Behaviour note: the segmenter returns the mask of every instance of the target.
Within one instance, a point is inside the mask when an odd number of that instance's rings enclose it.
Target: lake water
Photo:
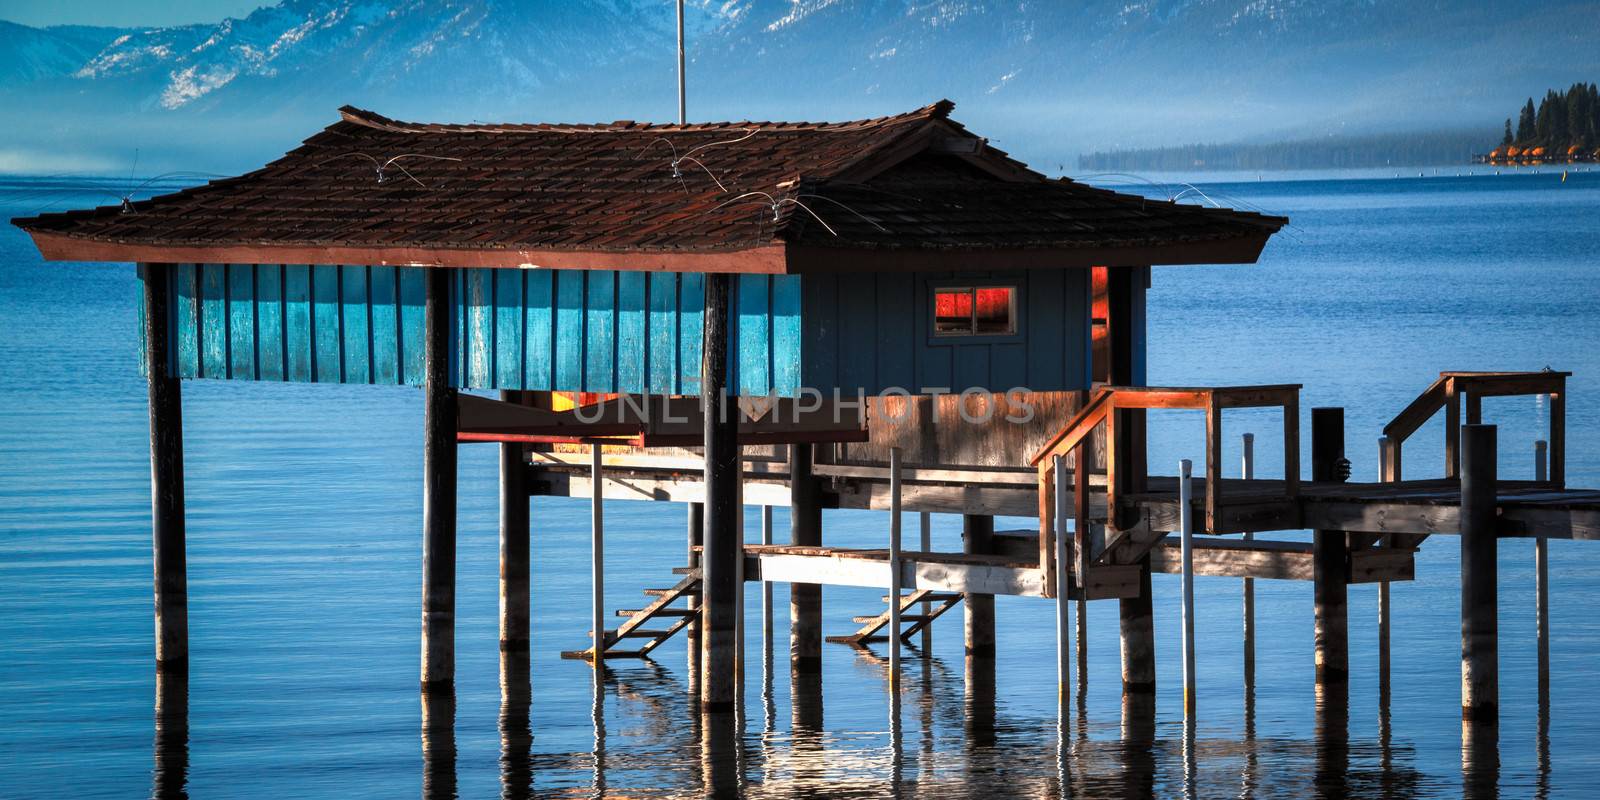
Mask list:
[[[1241,682],[1239,582],[1199,580],[1199,723],[1185,735],[1179,677],[1177,578],[1154,577],[1160,688],[1152,725],[1122,713],[1114,603],[1091,603],[1088,693],[1058,719],[1051,603],[1012,597],[997,601],[1000,658],[991,677],[962,657],[959,613],[937,623],[929,658],[907,657],[898,720],[893,722],[884,664],[841,644],[826,647],[821,693],[791,685],[782,644],[773,676],[762,669],[758,589],[750,588],[745,702],[736,742],[703,742],[687,700],[682,638],[662,647],[654,664],[618,663],[597,706],[588,665],[557,656],[587,643],[587,500],[534,499],[532,691],[503,706],[496,629],[496,464],[492,446],[461,448],[457,690],[453,702],[423,707],[417,694],[422,394],[415,389],[185,382],[191,671],[188,687],[167,687],[159,715],[153,660],[145,389],[136,364],[137,289],[132,266],[43,264],[20,231],[0,228],[0,600],[6,631],[0,654],[0,797],[241,797],[550,796],[689,797],[731,780],[753,797],[963,797],[1094,795],[1458,797],[1463,793],[1456,539],[1440,536],[1423,546],[1414,582],[1395,584],[1393,695],[1385,716],[1378,703],[1375,586],[1352,586],[1349,743],[1319,736],[1313,682],[1310,584],[1258,581],[1258,682],[1249,714]],[[1150,382],[1161,385],[1303,382],[1302,406],[1343,405],[1356,477],[1374,477],[1378,429],[1444,369],[1570,369],[1568,483],[1600,486],[1600,173],[1397,179],[1254,181],[1200,187],[1221,203],[1257,206],[1293,218],[1255,266],[1156,268],[1150,299]],[[1535,687],[1532,543],[1518,540],[1500,545],[1501,727],[1497,784],[1503,796],[1593,797],[1600,788],[1599,617],[1594,543],[1551,543],[1553,702],[1542,741]],[[632,607],[682,559],[682,508],[620,501],[608,509],[608,605]],[[1486,402],[1487,419],[1501,424],[1502,477],[1529,477],[1543,412],[1530,397]],[[1174,412],[1152,416],[1151,465],[1166,473],[1183,457],[1202,459],[1199,421]],[[827,511],[828,542],[881,546],[887,523],[882,513]],[[1237,433],[1255,431],[1262,474],[1273,474],[1277,417],[1244,411],[1229,419],[1228,463],[1238,461]],[[826,589],[826,633],[851,632],[850,616],[877,612],[879,590]],[[0,188],[0,216],[105,202],[93,193],[57,195]],[[1407,476],[1441,475],[1442,434],[1436,420],[1407,447]],[[934,516],[935,549],[958,549],[959,518]],[[786,591],[776,588],[780,643],[786,640]]]

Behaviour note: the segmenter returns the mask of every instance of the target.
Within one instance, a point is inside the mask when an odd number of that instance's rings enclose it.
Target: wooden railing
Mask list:
[[[1257,386],[1188,388],[1106,387],[1097,388],[1079,413],[1029,459],[1038,472],[1040,524],[1040,564],[1048,576],[1053,575],[1054,539],[1053,512],[1054,478],[1053,457],[1074,454],[1075,513],[1079,553],[1084,548],[1088,519],[1089,434],[1104,425],[1107,469],[1106,492],[1108,528],[1120,529],[1118,496],[1146,488],[1148,477],[1143,435],[1143,413],[1124,415],[1119,412],[1141,412],[1151,409],[1188,409],[1206,412],[1205,475],[1205,530],[1219,532],[1222,506],[1222,410],[1227,408],[1282,407],[1284,414],[1284,498],[1298,498],[1300,483],[1299,433],[1299,384]]]
[[[1525,372],[1480,372],[1444,371],[1431,385],[1384,427],[1380,456],[1380,481],[1392,482],[1402,481],[1403,461],[1403,446],[1406,440],[1442,409],[1445,414],[1445,478],[1458,477],[1460,461],[1459,445],[1464,403],[1466,424],[1482,423],[1482,401],[1483,397],[1504,396],[1547,395],[1549,399],[1549,481],[1556,486],[1564,486],[1565,422],[1565,380],[1572,373],[1555,371]]]

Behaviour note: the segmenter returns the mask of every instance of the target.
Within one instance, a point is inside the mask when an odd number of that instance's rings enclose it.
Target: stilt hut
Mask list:
[[[739,575],[794,581],[795,668],[813,666],[820,644],[819,564],[801,563],[821,541],[822,506],[887,507],[891,460],[896,508],[965,515],[966,559],[923,554],[967,598],[969,649],[993,652],[991,593],[1026,583],[1027,594],[1056,595],[1049,531],[1007,539],[993,530],[993,514],[1037,511],[1033,454],[1061,442],[1062,427],[1086,410],[1092,386],[1144,384],[1145,296],[1152,264],[1252,263],[1285,219],[1122,194],[1035,172],[951,119],[949,101],[894,116],[838,123],[432,124],[401,122],[355,108],[281,158],[251,173],[134,203],[16,220],[50,261],[138,263],[142,287],[142,365],[149,382],[158,664],[186,665],[181,380],[198,379],[416,385],[426,393],[422,684],[433,688],[453,681],[455,451],[458,441],[501,441],[505,498],[502,644],[526,647],[528,495],[627,496],[690,503],[695,611],[682,615],[699,632],[708,708],[731,704],[733,597]],[[744,567],[737,504],[792,505],[791,543]],[[1149,626],[1148,558],[1109,596],[1135,597],[1124,624]],[[601,395],[600,408],[562,410],[555,393]],[[594,657],[626,636],[595,625]],[[459,394],[464,389],[503,392],[500,401]],[[675,422],[652,418],[649,409],[682,411]],[[1130,423],[1096,446],[1140,433]],[[621,396],[652,398],[630,407]]]

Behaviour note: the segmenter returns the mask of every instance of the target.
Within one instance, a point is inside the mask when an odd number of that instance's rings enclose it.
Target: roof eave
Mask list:
[[[957,271],[1017,269],[1079,268],[1102,266],[1229,264],[1251,264],[1256,262],[1271,235],[1270,231],[1202,241],[1096,247],[888,248],[794,244],[789,245],[786,273],[861,271]]]

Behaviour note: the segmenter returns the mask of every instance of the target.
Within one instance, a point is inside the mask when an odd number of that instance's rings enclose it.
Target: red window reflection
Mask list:
[[[934,294],[934,335],[945,336],[1000,335],[1015,333],[1015,291],[1013,287],[951,287],[935,289]]]

